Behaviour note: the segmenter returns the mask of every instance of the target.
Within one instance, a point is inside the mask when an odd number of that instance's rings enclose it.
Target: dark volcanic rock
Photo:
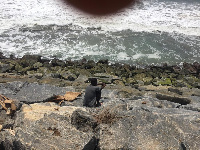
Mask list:
[[[64,67],[65,66],[65,62],[56,58],[55,58],[51,61],[51,65],[54,67],[55,66],[60,66]]]
[[[194,74],[198,73],[197,72],[197,69],[191,64],[187,63],[183,63],[183,66],[186,71],[186,74],[188,72]]]
[[[42,56],[36,55],[24,55],[20,61],[20,64],[24,67],[29,67],[27,66],[32,67],[35,63],[39,62],[42,62],[41,57]]]
[[[0,52],[0,59],[5,59],[6,57],[2,54],[4,53]]]
[[[178,103],[182,105],[186,105],[192,102],[191,101],[189,98],[180,97],[176,97],[168,95],[160,94],[156,94],[156,98],[160,99],[161,100],[167,100],[173,102]]]

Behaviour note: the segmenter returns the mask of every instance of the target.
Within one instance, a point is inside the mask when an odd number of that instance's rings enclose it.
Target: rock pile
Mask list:
[[[121,64],[109,64],[108,60],[101,60],[96,63],[94,61],[83,59],[79,61],[68,61],[70,60],[63,61],[56,58],[50,60],[46,59],[42,59],[41,56],[35,55],[26,55],[21,58],[5,58],[1,53],[0,66],[0,73],[9,73],[0,75],[5,77],[4,81],[9,81],[5,78],[17,78],[19,74],[24,76],[22,77],[27,79],[26,80],[34,82],[40,79],[39,83],[49,83],[54,84],[60,86],[66,86],[74,84],[72,81],[79,80],[79,81],[86,80],[85,76],[89,77],[94,76],[98,77],[102,82],[109,84],[115,84],[135,86],[139,85],[150,85],[159,86],[157,85],[180,87],[196,88],[200,88],[200,63],[196,62],[192,64],[185,63],[181,66],[176,65],[172,66],[168,66],[166,63],[161,66],[147,66],[144,68],[139,68],[133,65]]]

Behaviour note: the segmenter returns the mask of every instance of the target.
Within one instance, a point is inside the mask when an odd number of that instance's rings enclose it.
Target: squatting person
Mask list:
[[[101,106],[101,105],[99,101],[101,97],[101,91],[106,85],[105,83],[99,84],[97,84],[97,80],[96,78],[93,78],[89,81],[91,81],[91,83],[86,89],[84,98],[83,102],[83,106],[90,107],[96,107]],[[101,85],[101,87],[97,86],[100,85]]]

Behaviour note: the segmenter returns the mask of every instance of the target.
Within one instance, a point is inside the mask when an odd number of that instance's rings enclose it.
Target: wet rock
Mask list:
[[[5,59],[6,57],[2,54],[4,53],[0,52],[0,59]]]
[[[96,65],[94,61],[90,60],[85,64],[84,63],[84,68],[87,69],[91,69],[92,68],[96,66],[94,65]]]
[[[99,63],[103,64],[108,65],[108,59],[104,60],[100,60],[96,63],[98,64]]]
[[[125,86],[124,82],[121,80],[115,80],[111,82],[113,83],[120,86]]]
[[[191,88],[193,87],[182,80],[176,80],[176,83],[172,85],[174,85],[176,87],[186,87]]]
[[[191,64],[185,62],[184,64],[183,62],[183,66],[185,70],[185,73],[189,74],[188,73],[188,72],[194,74],[198,73],[197,72],[197,69]]]
[[[182,67],[177,66],[173,66],[173,71],[176,73],[180,73],[182,69],[180,68]]]
[[[53,78],[61,78],[62,77],[60,73],[51,73],[47,75],[50,76]]]
[[[43,75],[42,73],[36,73],[34,74],[35,78],[40,79],[44,76]]]
[[[24,55],[20,61],[20,65],[24,67],[32,67],[34,64],[38,62],[43,62],[41,60],[41,56],[37,55]]]
[[[30,68],[32,67],[27,66],[29,67],[23,67],[22,65],[18,64],[15,65],[15,70],[19,73],[23,74],[32,69]]]
[[[55,66],[59,66],[64,67],[66,65],[65,62],[56,58],[55,58],[51,61],[51,65],[54,67]]]

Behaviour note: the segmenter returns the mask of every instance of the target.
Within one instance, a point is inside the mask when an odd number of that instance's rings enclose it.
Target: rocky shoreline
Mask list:
[[[83,149],[88,147],[96,147],[96,149],[167,149],[190,149],[195,150],[200,148],[199,142],[200,126],[200,63],[196,62],[192,64],[185,63],[181,66],[176,65],[172,66],[165,64],[158,66],[149,65],[142,68],[133,65],[121,64],[109,64],[109,60],[101,60],[97,62],[89,60],[83,59],[79,61],[63,61],[56,58],[49,60],[36,55],[26,55],[21,58],[16,58],[13,56],[6,58],[0,52],[0,94],[16,100],[17,107],[17,111],[14,116],[7,116],[4,110],[0,110],[0,138],[0,149]],[[84,95],[84,91],[90,77],[96,77],[101,82],[108,84],[102,93],[102,98],[103,106],[99,108],[88,108],[82,107],[82,99]],[[53,96],[65,93],[67,91],[75,91],[83,93],[82,95],[72,102],[65,101],[61,106],[46,101]]]

